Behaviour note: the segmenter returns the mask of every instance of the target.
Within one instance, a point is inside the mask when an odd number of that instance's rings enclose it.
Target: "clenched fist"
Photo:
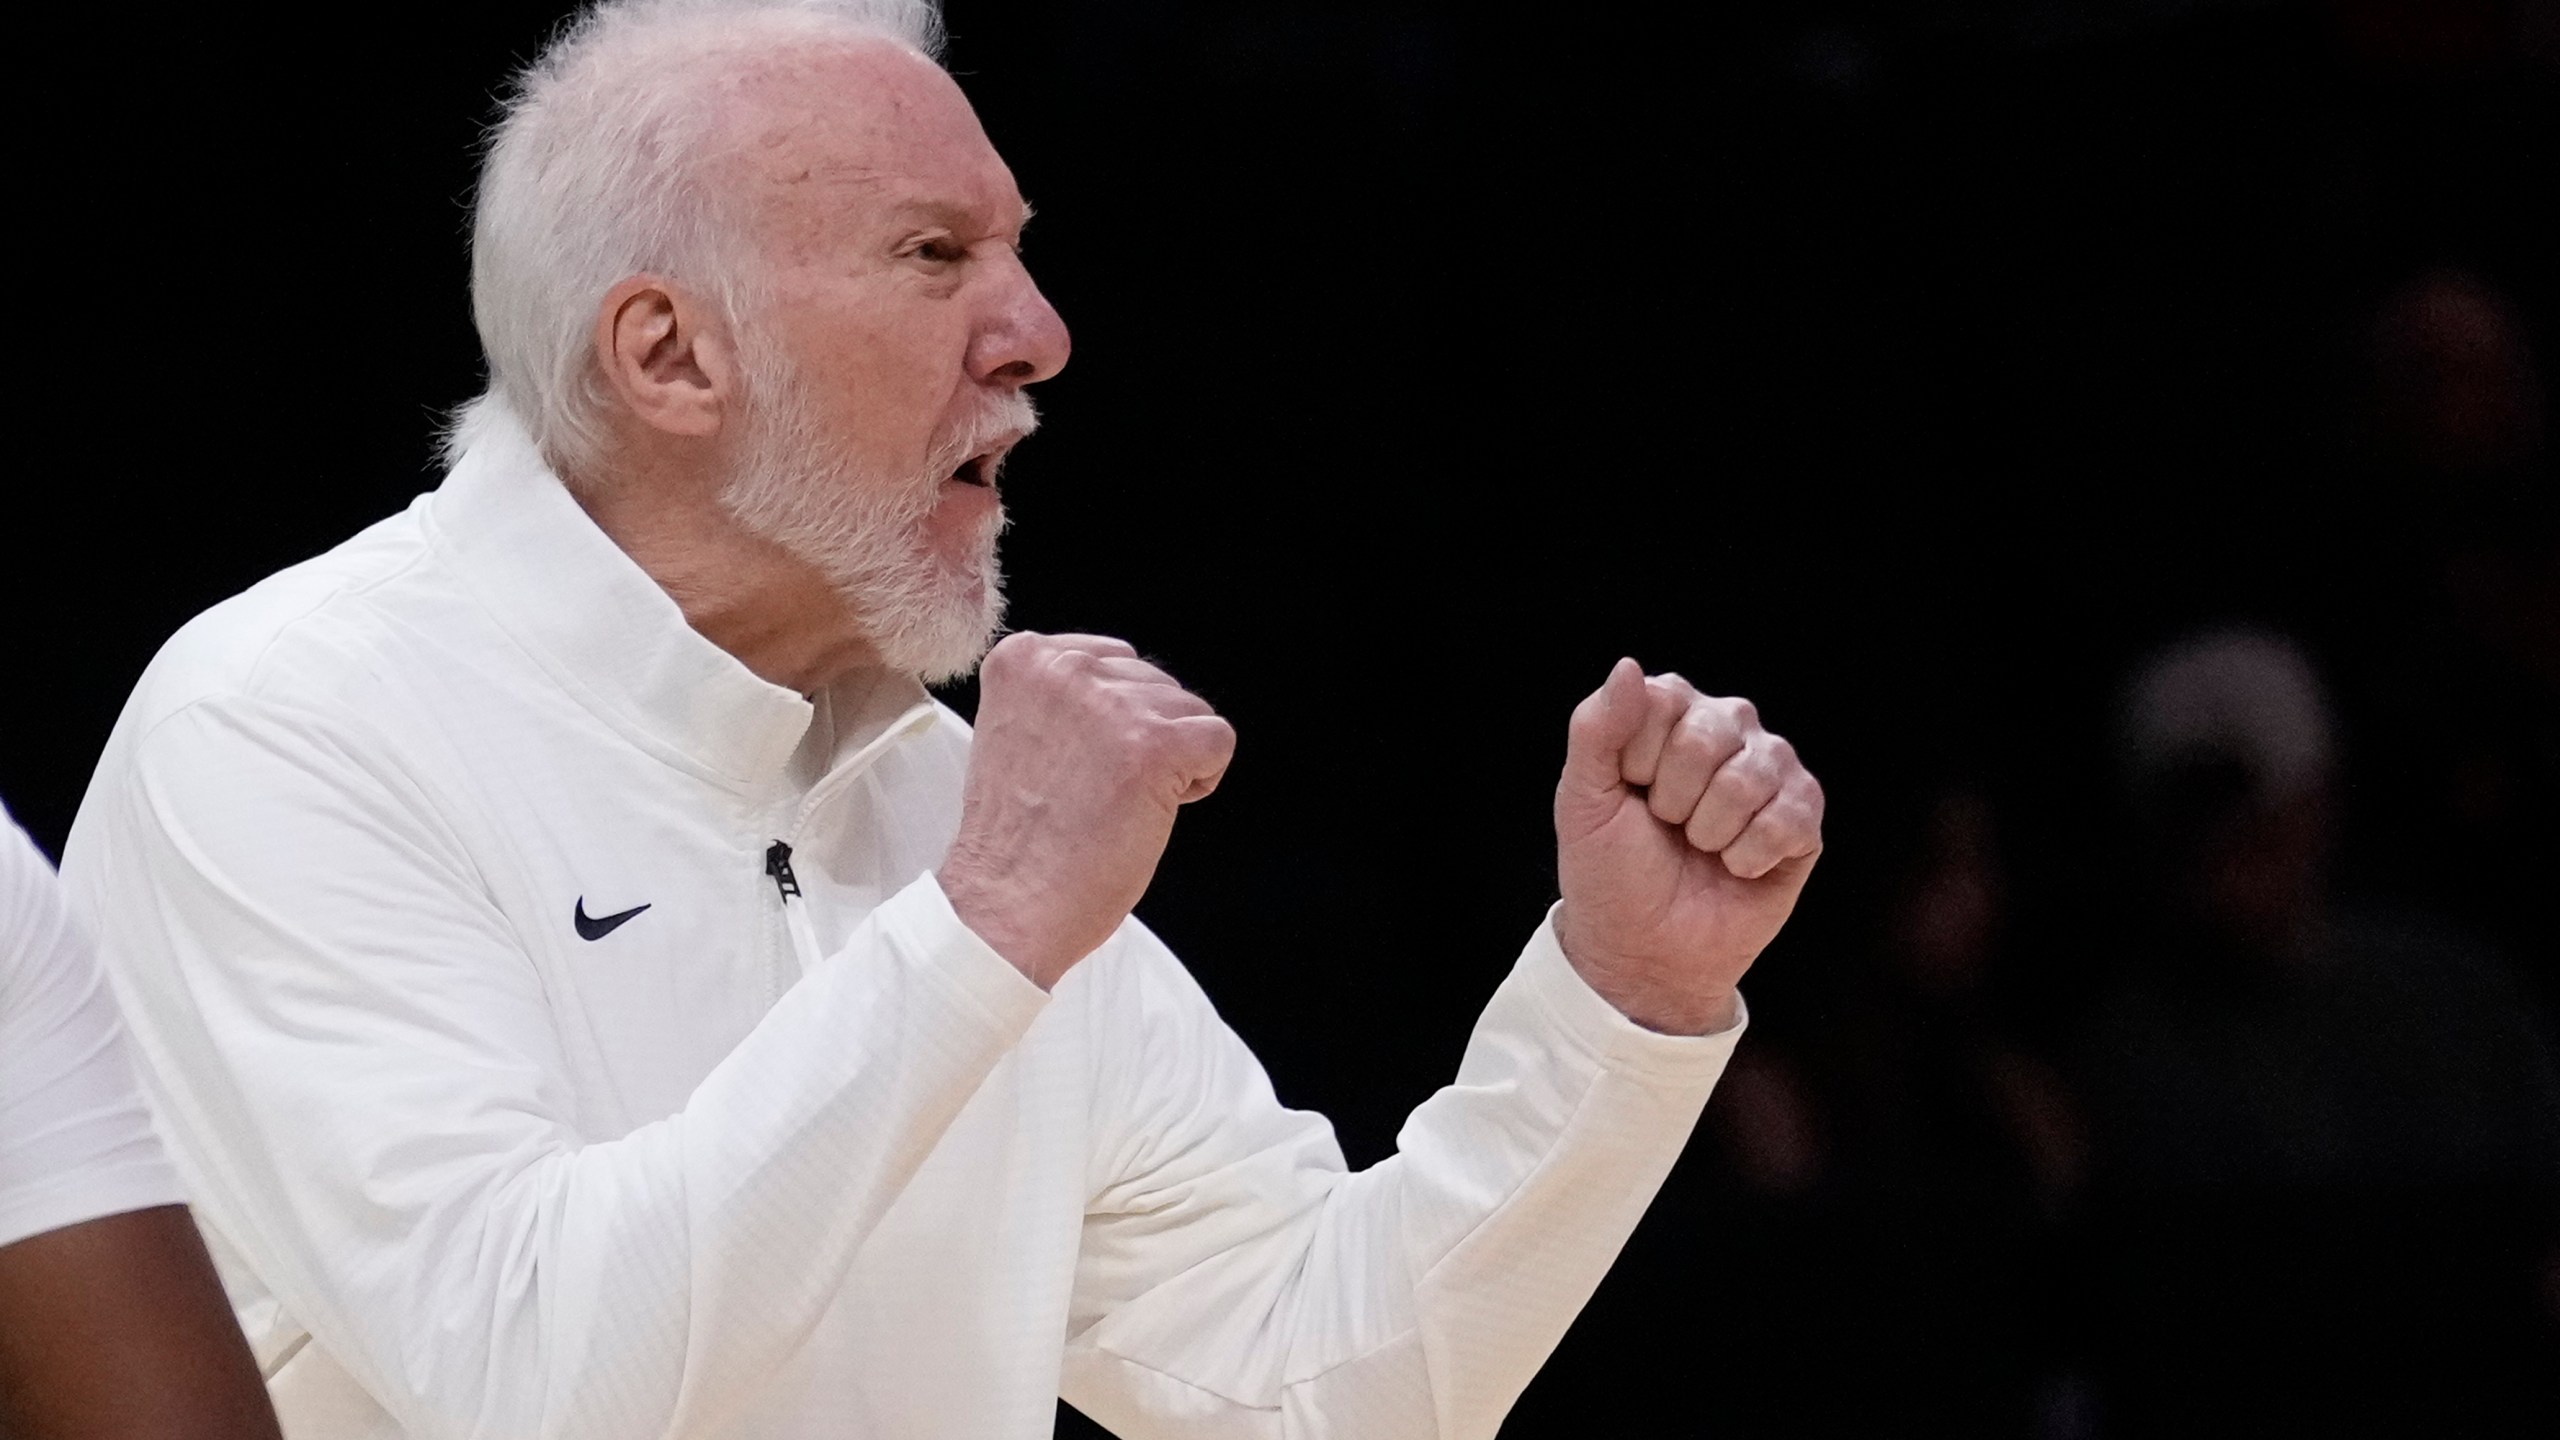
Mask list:
[[[1236,735],[1210,707],[1116,638],[1022,632],[1000,641],[982,665],[980,699],[958,833],[937,877],[959,919],[1044,990],[1112,934],[1147,889],[1181,806],[1213,791],[1232,757]]]
[[[1672,1034],[1703,1034],[1732,1024],[1738,979],[1787,919],[1821,849],[1822,790],[1785,740],[1764,729],[1749,701],[1704,696],[1675,674],[1647,678],[1633,660],[1620,660],[1602,687],[1574,710],[1555,808],[1562,903],[1555,922],[1559,944],[1586,982],[1639,1025]]]

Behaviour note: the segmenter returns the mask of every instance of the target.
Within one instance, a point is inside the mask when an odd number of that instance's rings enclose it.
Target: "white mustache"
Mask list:
[[[933,452],[928,478],[937,481],[951,473],[972,456],[1006,442],[1017,442],[1034,432],[1039,424],[1037,409],[1029,395],[1021,390],[1011,390],[988,402]]]

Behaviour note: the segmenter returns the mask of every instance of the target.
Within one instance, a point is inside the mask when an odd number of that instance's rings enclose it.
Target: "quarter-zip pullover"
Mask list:
[[[1059,1392],[1125,1437],[1486,1437],[1585,1300],[1673,1162],[1738,1034],[1674,1039],[1633,1026],[1579,980],[1542,924],[1484,1011],[1453,1083],[1413,1112],[1391,1160],[1351,1174],[1322,1118],[1279,1106],[1260,1067],[1168,950],[1135,919],[1044,995],[958,921],[931,875],[956,831],[969,731],[910,680],[865,674],[811,698],[768,684],[687,626],[675,603],[588,519],[503,414],[486,422],[444,484],[399,515],[199,616],[155,659],[109,741],[63,867],[125,1005],[147,1090],[292,1437],[1020,1437],[1048,1436]]]

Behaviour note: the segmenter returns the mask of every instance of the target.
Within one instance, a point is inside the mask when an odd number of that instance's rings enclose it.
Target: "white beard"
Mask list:
[[[1028,395],[1009,390],[936,446],[921,473],[898,478],[877,473],[831,445],[796,374],[759,375],[750,367],[749,436],[740,468],[723,491],[720,503],[743,528],[819,569],[844,598],[884,666],[937,684],[972,672],[1000,630],[1005,606],[996,541],[1006,522],[1001,509],[986,521],[956,563],[935,554],[924,524],[940,499],[942,485],[969,456],[997,437],[1028,432],[1037,421]]]

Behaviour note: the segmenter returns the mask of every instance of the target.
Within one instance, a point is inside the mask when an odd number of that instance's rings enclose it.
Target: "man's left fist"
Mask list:
[[[1634,660],[1620,660],[1602,687],[1574,710],[1555,807],[1562,903],[1555,921],[1559,944],[1585,981],[1635,1022],[1664,1033],[1702,1035],[1734,1023],[1737,981],[1789,916],[1820,851],[1824,793],[1786,740],[1764,729],[1748,700],[1704,696],[1678,675],[1645,676]]]

